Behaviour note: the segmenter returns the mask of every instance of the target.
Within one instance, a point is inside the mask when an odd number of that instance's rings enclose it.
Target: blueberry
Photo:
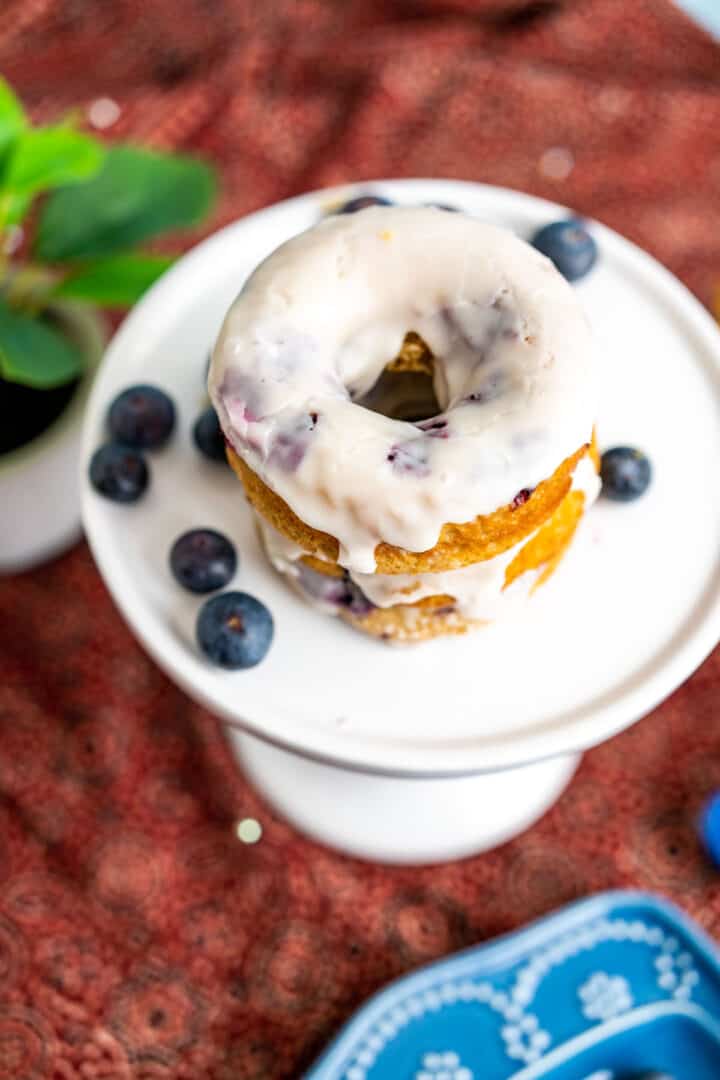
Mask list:
[[[156,449],[168,441],[175,424],[175,407],[168,395],[157,387],[146,385],[136,385],[126,389],[116,397],[110,407],[108,419],[110,431],[114,439],[136,449]]]
[[[323,574],[307,566],[302,561],[298,563],[299,580],[303,589],[310,595],[322,603],[341,608],[346,608],[353,614],[357,616],[364,616],[374,609],[375,605],[371,603],[360,589],[351,579],[348,573],[344,570],[342,578]]]
[[[647,457],[639,450],[629,447],[620,446],[611,449],[602,454],[601,465],[602,491],[605,496],[616,501],[631,501],[642,495],[649,485],[652,473],[651,465]]]
[[[720,791],[716,791],[707,801],[702,810],[699,823],[700,838],[707,853],[715,864],[720,868]]]
[[[383,197],[369,194],[356,197],[343,204],[336,212],[343,214],[354,213],[360,210],[373,206],[388,206],[392,205],[392,201]]]
[[[212,406],[203,411],[197,419],[193,427],[193,438],[196,445],[202,454],[211,460],[227,464],[225,449],[225,439],[216,412]]]
[[[289,472],[294,472],[302,463],[310,445],[312,434],[316,429],[319,417],[317,412],[307,413],[303,412],[295,416],[282,428],[276,431],[269,448],[268,459],[271,464]]]
[[[573,282],[585,276],[592,268],[597,260],[598,252],[596,242],[580,221],[571,219],[552,223],[545,226],[535,233],[531,241],[532,245],[551,260],[568,281]]]
[[[308,448],[307,441],[288,433],[280,432],[273,440],[268,459],[270,463],[286,472],[294,472],[300,467]]]
[[[447,419],[435,417],[433,417],[426,420],[417,422],[415,426],[424,432],[426,436],[434,438],[445,439],[449,438],[450,433]]]
[[[514,510],[525,504],[533,493],[534,488],[523,488],[516,494],[511,503],[511,509]]]
[[[419,478],[428,476],[431,470],[427,455],[427,446],[422,439],[412,439],[400,444],[393,445],[386,458],[396,473],[413,475]]]
[[[182,534],[173,544],[170,554],[170,565],[172,572],[179,583],[189,590],[196,593],[207,593],[226,586],[233,576],[237,567],[237,556],[232,543],[220,533],[211,529],[195,529]]]
[[[271,644],[274,630],[272,617],[266,606],[251,595],[241,592],[226,592],[211,598],[205,602],[199,612],[196,627],[197,640],[201,649],[213,663],[228,669],[241,669],[253,667],[263,659]]]
[[[300,560],[297,564],[298,574],[298,580],[303,590],[320,602],[330,605],[343,605],[350,602],[344,576],[338,577],[324,574],[308,566]]]
[[[94,453],[89,466],[90,481],[97,492],[114,501],[124,503],[135,502],[144,493],[149,481],[149,470],[144,458],[138,451],[118,443],[110,442],[102,446]]]
[[[349,577],[349,575],[345,575],[345,593],[340,602],[342,606],[347,608],[351,613],[357,617],[362,617],[374,610],[375,606],[365,595],[362,591]]]

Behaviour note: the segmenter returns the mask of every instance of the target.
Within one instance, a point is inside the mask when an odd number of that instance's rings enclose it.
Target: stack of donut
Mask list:
[[[554,571],[599,486],[594,440],[593,340],[574,291],[548,259],[508,231],[460,214],[432,208],[370,207],[354,214],[332,216],[281,246],[257,268],[228,312],[214,352],[208,387],[226,438],[229,460],[257,514],[268,556],[305,597],[376,637],[405,643],[460,632],[494,619],[525,597]]]

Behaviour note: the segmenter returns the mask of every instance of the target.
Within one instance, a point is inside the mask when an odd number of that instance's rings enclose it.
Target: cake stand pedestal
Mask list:
[[[110,345],[86,408],[83,453],[84,464],[106,437],[107,408],[117,392],[149,378],[173,397],[178,413],[177,432],[166,448],[152,454],[150,490],[134,508],[111,503],[93,490],[83,471],[83,521],[95,559],[120,610],[145,649],[185,692],[225,722],[234,749],[251,782],[279,813],[316,840],[355,856],[393,863],[428,863],[466,856],[498,845],[525,829],[552,805],[572,776],[582,751],[618,733],[655,707],[695,669],[720,639],[720,501],[709,496],[705,464],[720,461],[720,337],[716,324],[676,279],[640,250],[598,223],[590,224],[601,252],[597,267],[576,288],[598,340],[598,432],[603,446],[638,444],[653,461],[654,480],[647,494],[632,507],[601,500],[592,508],[557,573],[518,617],[461,637],[440,639],[405,649],[390,649],[304,604],[271,567],[259,543],[255,524],[233,472],[202,459],[191,440],[192,424],[206,405],[206,356],[228,307],[251,271],[280,243],[314,224],[331,206],[365,190],[344,188],[301,196],[235,222],[186,255],[138,303]],[[231,538],[240,554],[232,587],[260,597],[273,614],[276,635],[267,657],[256,668],[232,673],[209,664],[196,645],[195,626],[201,598],[183,591],[168,570],[168,551],[180,533],[197,526],[213,527]],[[525,236],[568,211],[521,193],[456,181],[376,181],[368,189],[401,204],[447,203]]]
[[[274,809],[307,836],[344,853],[379,862],[398,864],[430,864],[466,857],[495,847],[516,836],[538,820],[560,796],[576,771],[581,755],[565,755],[513,769],[484,774],[432,779],[372,774],[322,763],[271,745],[229,726],[226,730],[232,746],[252,785]]]

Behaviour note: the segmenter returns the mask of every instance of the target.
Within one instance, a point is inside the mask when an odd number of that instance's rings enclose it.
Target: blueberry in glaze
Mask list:
[[[277,466],[286,472],[292,473],[297,470],[304,458],[307,450],[307,442],[286,433],[279,433],[273,441],[271,451],[268,459],[272,465]]]
[[[596,242],[581,222],[575,219],[550,223],[534,233],[531,243],[536,249],[549,258],[568,281],[573,282],[579,280],[589,272],[597,261],[598,253]]]
[[[342,214],[354,213],[360,210],[373,206],[388,206],[392,205],[392,201],[384,197],[370,194],[352,198],[342,205],[336,212]]]
[[[422,440],[418,438],[392,447],[387,456],[387,460],[391,465],[394,471],[398,473],[411,475],[419,478],[428,476],[431,472],[427,456],[427,448],[423,444]]]
[[[465,401],[483,404],[494,401],[504,395],[508,390],[508,378],[506,372],[497,370],[490,373],[482,382],[478,388],[464,399]]]
[[[312,597],[321,603],[340,608],[346,608],[352,615],[361,616],[369,614],[375,606],[352,580],[348,572],[344,571],[340,577],[323,574],[300,562],[298,566],[299,581],[303,589]]]
[[[345,593],[340,603],[344,607],[357,617],[365,616],[374,610],[375,606],[365,595],[359,587],[354,583],[346,572],[344,576]]]
[[[316,429],[319,415],[315,412],[300,414],[286,427],[276,433],[272,441],[268,457],[270,463],[289,473],[296,471],[301,464],[309,447],[312,434]]]
[[[198,416],[193,427],[193,439],[198,450],[207,458],[213,461],[227,464],[225,449],[225,440],[215,409],[211,406]]]
[[[450,433],[447,419],[435,417],[424,421],[416,422],[416,426],[421,430],[429,437],[433,438],[448,439]]]
[[[171,549],[169,560],[172,573],[178,582],[188,590],[197,593],[206,593],[225,587],[233,577],[237,567],[237,556],[234,546],[225,536],[215,530],[198,528],[188,531],[177,538]]]
[[[602,454],[601,465],[602,495],[616,501],[628,502],[639,498],[647,489],[653,476],[649,458],[638,449],[619,445]]]
[[[97,449],[92,457],[89,468],[90,481],[95,490],[110,500],[121,503],[131,503],[137,501],[147,488],[149,481],[149,469],[141,453],[122,444],[110,442]]]
[[[142,384],[130,387],[120,393],[111,404],[108,416],[109,429],[115,440],[135,449],[157,449],[168,441],[175,425],[175,407],[169,396],[162,390],[154,386]]]
[[[524,488],[516,494],[512,501],[511,506],[513,510],[517,509],[528,501],[534,489],[532,488]]]
[[[199,647],[209,660],[221,667],[228,669],[246,669],[255,666],[265,657],[273,640],[274,628],[272,616],[267,607],[255,597],[243,592],[231,591],[214,596],[205,602],[199,612],[196,625],[196,636]]]
[[[340,606],[345,603],[347,594],[344,576],[340,577],[323,574],[300,561],[297,565],[299,583],[304,591],[308,593],[312,598],[324,604]]]

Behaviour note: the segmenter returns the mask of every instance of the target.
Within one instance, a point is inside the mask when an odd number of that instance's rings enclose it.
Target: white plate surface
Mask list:
[[[227,307],[254,266],[281,241],[314,223],[325,207],[353,193],[345,189],[312,194],[277,205],[225,228],[181,260],[134,310],[112,342],[87,410],[83,458],[103,440],[106,409],[115,392],[139,380],[167,388],[179,407],[179,429],[170,447],[151,457],[152,489],[135,507],[116,506],[95,494],[83,476],[84,521],[95,558],[119,608],[148,651],[181,687],[220,716],[279,744],[320,758],[369,770],[422,775],[446,775],[501,768],[596,744],[648,712],[690,674],[720,638],[720,508],[714,476],[720,457],[720,335],[708,314],[666,270],[629,242],[600,225],[592,225],[602,253],[599,265],[577,288],[601,345],[599,424],[601,446],[630,442],[650,453],[656,475],[650,493],[631,506],[601,502],[593,508],[556,576],[534,598],[521,618],[457,639],[443,639],[411,648],[388,648],[305,606],[267,566],[238,482],[230,471],[203,461],[190,441],[191,424],[205,404],[203,381],[206,357]],[[194,646],[194,619],[201,601],[177,587],[167,567],[168,548],[180,531],[210,525],[233,537],[241,554],[234,587],[252,592],[268,604],[276,619],[276,641],[264,662],[249,672],[226,673],[208,665]],[[537,226],[567,213],[555,205],[519,193],[456,181],[381,181],[363,187],[403,203],[448,202],[528,237]]]

